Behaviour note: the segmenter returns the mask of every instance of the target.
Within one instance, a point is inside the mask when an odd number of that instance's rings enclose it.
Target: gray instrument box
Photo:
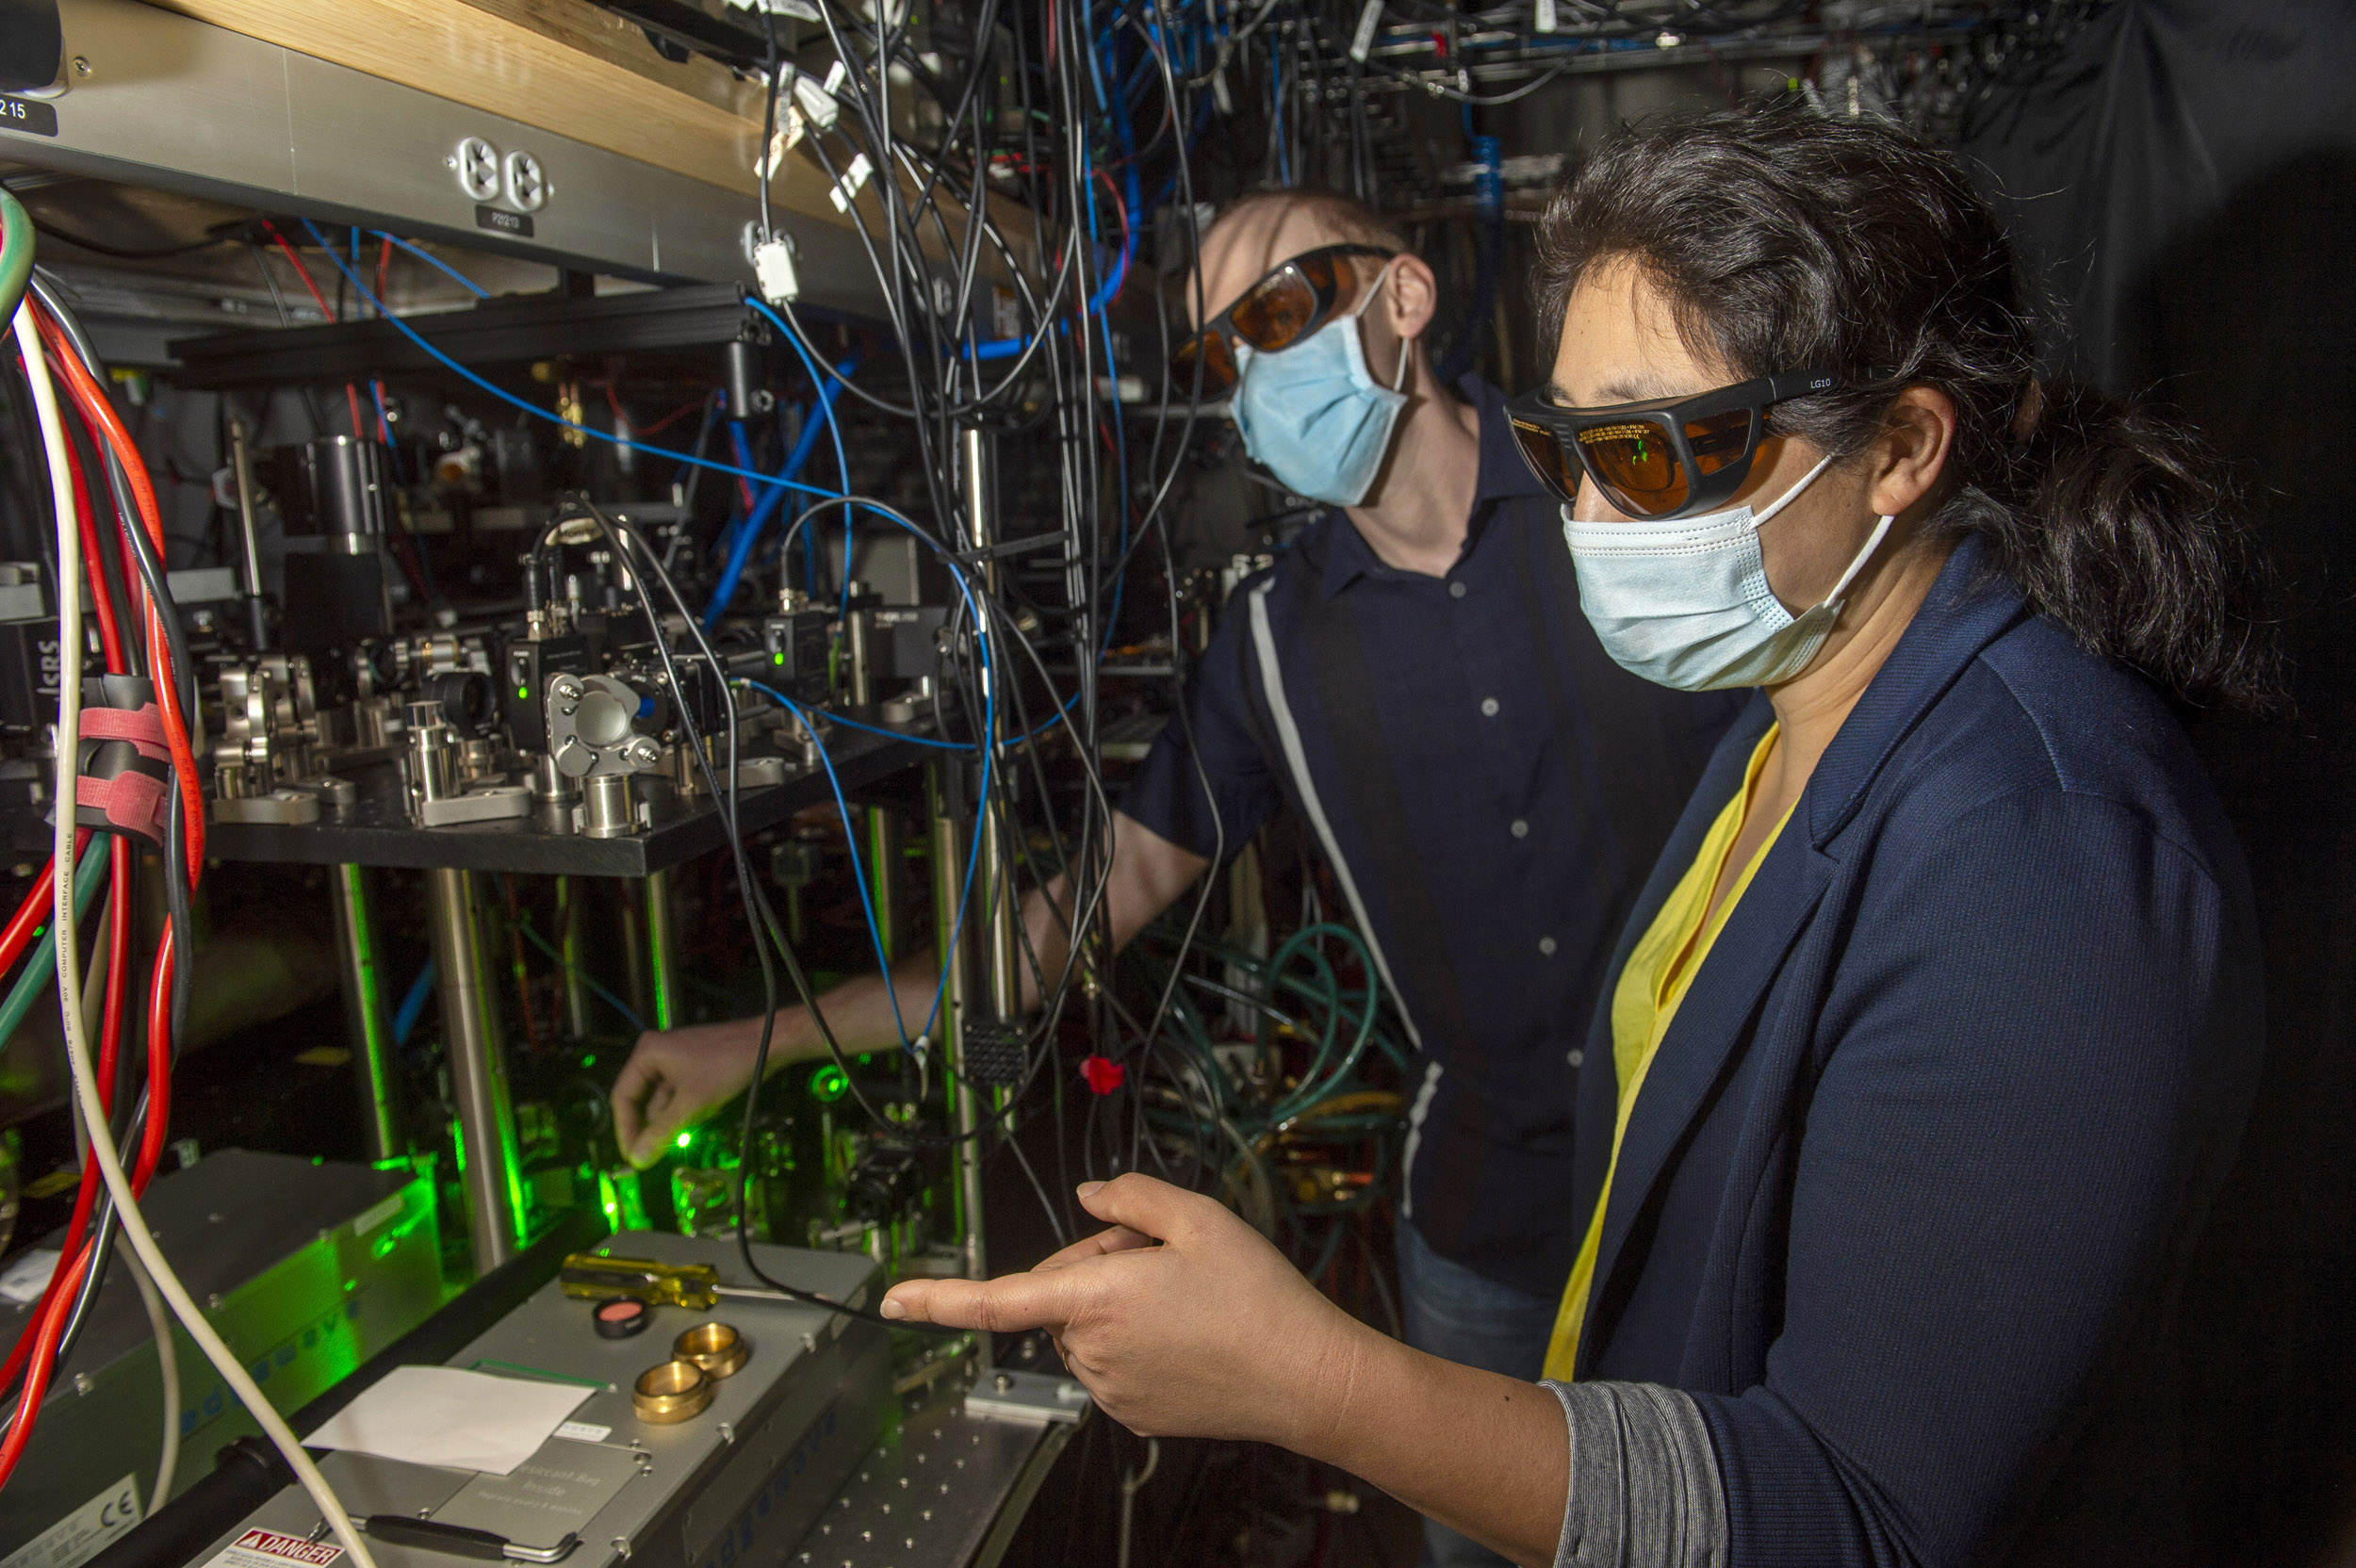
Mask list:
[[[504,1537],[511,1561],[560,1561],[574,1568],[728,1568],[746,1558],[781,1561],[881,1433],[890,1395],[889,1337],[880,1327],[807,1304],[726,1296],[708,1313],[659,1305],[646,1332],[614,1341],[594,1332],[588,1302],[565,1298],[552,1281],[445,1364],[495,1375],[595,1385],[564,1429],[509,1477],[499,1477],[336,1452],[321,1462],[322,1473],[353,1515],[394,1514]],[[680,1331],[712,1320],[734,1326],[749,1345],[747,1364],[718,1384],[710,1407],[681,1423],[648,1424],[634,1414],[630,1389],[639,1374],[666,1361]],[[790,1284],[863,1308],[879,1297],[879,1269],[866,1256],[756,1246],[761,1269]],[[597,1249],[607,1255],[715,1266],[724,1286],[755,1286],[730,1240],[625,1232]],[[304,1493],[291,1487],[251,1514],[195,1561],[205,1562],[252,1528],[303,1539],[322,1523]],[[482,1557],[375,1537],[368,1544],[381,1568],[449,1568]]]
[[[141,1204],[164,1253],[216,1329],[282,1413],[299,1409],[438,1309],[445,1300],[432,1181],[407,1171],[224,1149],[184,1169],[159,1174]],[[141,1505],[153,1487],[160,1446],[162,1399],[154,1335],[128,1271],[118,1263],[108,1273],[80,1343],[51,1386],[36,1429],[0,1508],[0,1560],[57,1527],[89,1540],[109,1535],[140,1514],[115,1502],[130,1476]],[[176,1492],[205,1476],[221,1446],[259,1429],[185,1331],[175,1328],[182,1432]],[[0,1349],[12,1345],[32,1323],[31,1306],[0,1301]],[[54,1544],[38,1560],[59,1560]]]

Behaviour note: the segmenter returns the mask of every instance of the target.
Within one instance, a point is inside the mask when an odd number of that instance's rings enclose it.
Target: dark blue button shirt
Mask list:
[[[1180,723],[1166,726],[1122,802],[1130,817],[1204,857],[1232,856],[1280,806],[1289,807],[1332,860],[1426,1059],[1412,1102],[1405,1212],[1435,1250],[1489,1277],[1538,1294],[1560,1290],[1579,1235],[1570,1206],[1573,1079],[1615,937],[1740,695],[1677,694],[1628,675],[1609,660],[1582,614],[1557,508],[1520,460],[1497,389],[1468,378],[1463,390],[1481,411],[1481,460],[1466,542],[1443,579],[1384,565],[1340,510],[1321,517],[1269,570],[1241,583],[1185,695],[1194,745]]]

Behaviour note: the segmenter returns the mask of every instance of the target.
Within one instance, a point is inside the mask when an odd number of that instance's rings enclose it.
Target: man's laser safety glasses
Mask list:
[[[1192,393],[1199,365],[1202,397],[1226,396],[1239,377],[1232,344],[1238,340],[1259,352],[1275,352],[1293,346],[1323,326],[1348,294],[1342,259],[1354,256],[1391,258],[1397,253],[1368,245],[1345,243],[1318,247],[1290,258],[1271,270],[1193,337],[1174,348],[1170,360],[1170,384],[1181,396]]]

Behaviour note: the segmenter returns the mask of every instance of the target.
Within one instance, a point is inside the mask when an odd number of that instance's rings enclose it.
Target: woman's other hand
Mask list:
[[[1079,1187],[1082,1206],[1115,1227],[1061,1250],[1028,1273],[986,1282],[923,1280],[903,1282],[885,1297],[882,1315],[993,1331],[1049,1331],[1068,1365],[1107,1413],[1139,1435],[1205,1436],[1266,1441],[1314,1453],[1323,1446],[1323,1431],[1345,1411],[1369,1331],[1329,1301],[1263,1237],[1215,1200],[1138,1174]]]

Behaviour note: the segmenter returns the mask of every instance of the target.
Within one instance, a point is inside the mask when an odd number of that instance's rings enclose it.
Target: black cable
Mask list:
[[[237,237],[232,231],[212,232],[198,239],[156,248],[129,248],[93,239],[59,227],[51,220],[35,215],[31,223],[38,234],[65,244],[116,260],[139,261],[167,259],[234,242]],[[234,221],[228,228],[233,229],[238,225]]]
[[[121,537],[130,545],[130,556],[165,632],[168,674],[186,715],[197,713],[194,667],[168,581],[147,536],[121,461],[110,446],[86,429],[83,433],[104,463]],[[175,955],[168,1020],[171,1032],[167,1070],[177,1060],[192,983],[192,904],[185,843],[185,796],[178,787],[167,788],[163,859],[166,903]],[[63,1366],[77,1343],[112,1256],[112,1228],[116,1221],[110,1199],[96,1214],[92,1258],[53,1356],[52,1368]],[[29,286],[57,320],[91,376],[103,385],[107,372],[80,321],[53,282],[37,271]],[[149,1083],[140,1091],[125,1135],[142,1134],[154,1086]],[[104,574],[104,557],[93,565]]]
[[[741,835],[738,790],[738,727],[733,696],[728,694],[726,663],[715,655],[697,619],[679,594],[655,551],[631,525],[616,522],[584,496],[571,498],[598,527],[618,563],[629,561],[632,544],[641,563],[641,605],[653,632],[652,643],[671,690],[681,696],[676,710],[686,744],[713,798],[725,802],[721,818],[762,975],[764,1008],[740,1145],[735,1227],[742,1262],[755,1280],[795,1299],[888,1328],[902,1327],[951,1335],[963,1331],[892,1319],[776,1280],[760,1267],[751,1249],[750,1210],[745,1194],[752,1168],[760,1091],[773,1038],[777,999],[775,969],[761,937],[765,901],[760,896]],[[724,791],[694,722],[662,622],[643,586],[649,578],[659,584],[680,615],[698,650],[721,682],[727,721],[727,783]],[[817,1017],[816,1000],[789,945],[781,950],[805,1005]]]

